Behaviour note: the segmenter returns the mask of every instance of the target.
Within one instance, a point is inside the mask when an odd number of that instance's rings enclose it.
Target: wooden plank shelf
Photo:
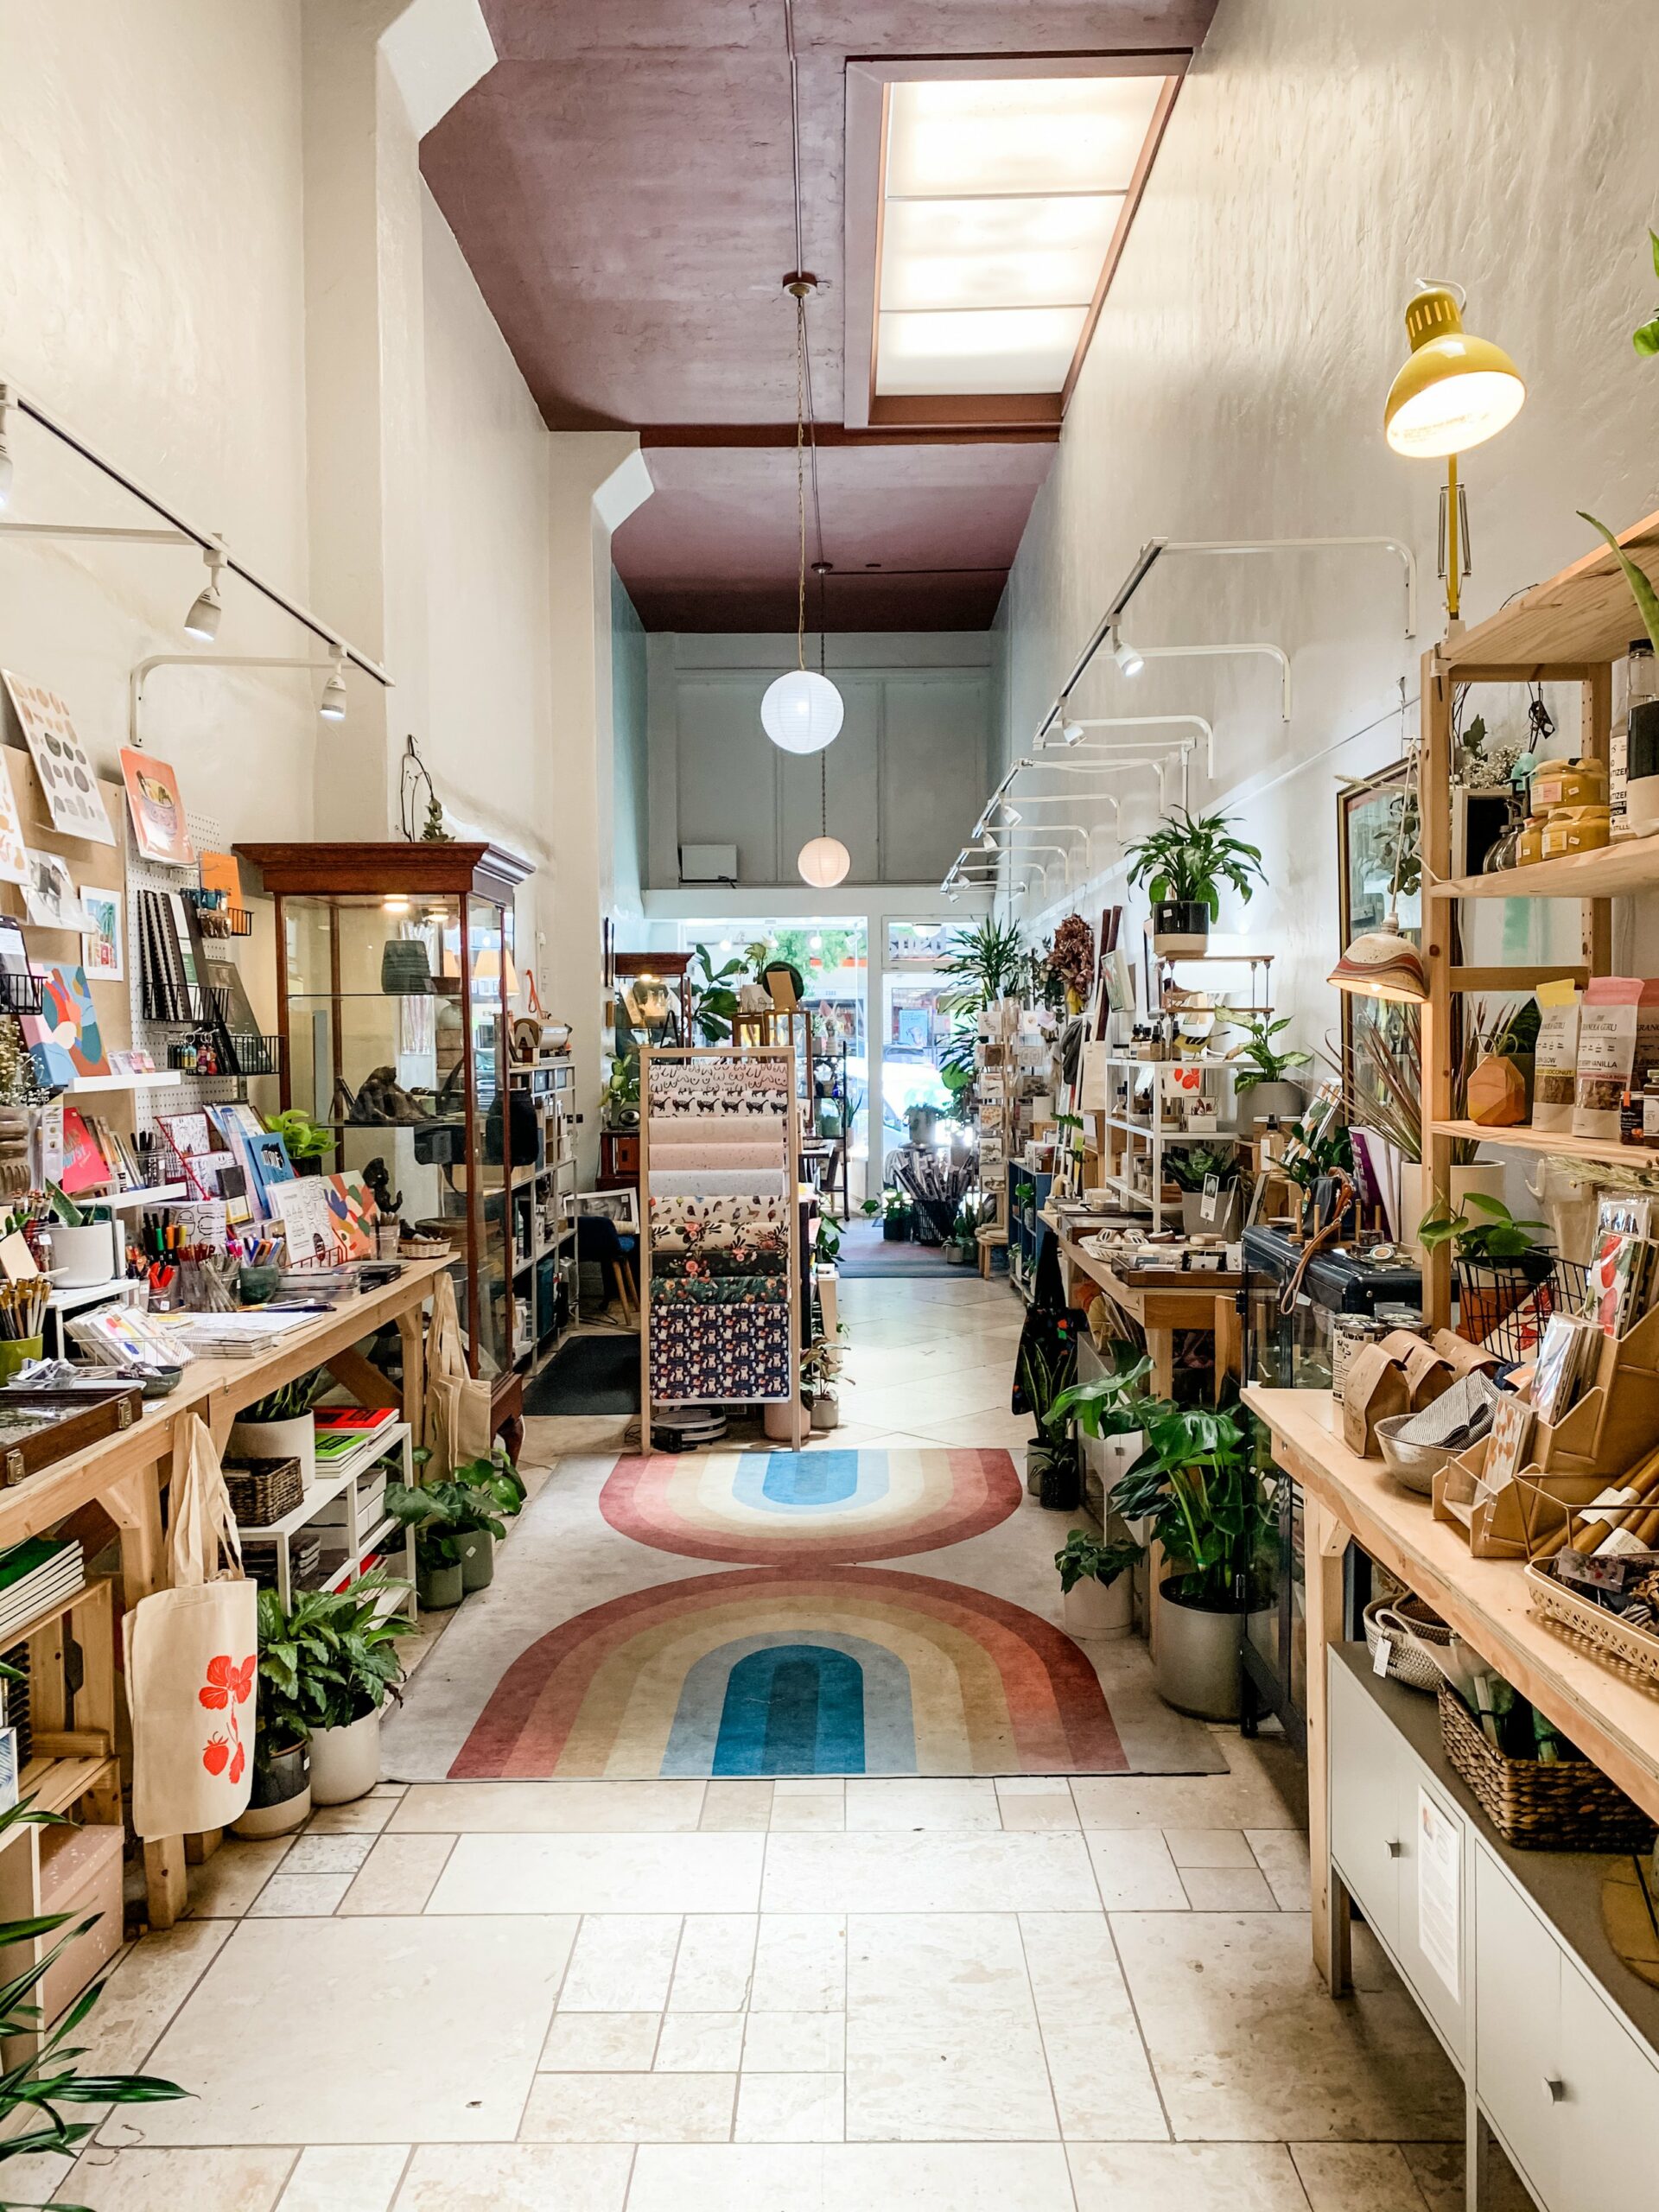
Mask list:
[[[1617,1140],[1576,1137],[1569,1131],[1538,1130],[1525,1125],[1491,1128],[1469,1121],[1435,1121],[1429,1125],[1432,1135],[1479,1142],[1523,1152],[1548,1154],[1598,1163],[1659,1170],[1659,1149],[1624,1144]]]
[[[1659,890],[1659,832],[1648,836],[1625,838],[1608,847],[1485,874],[1452,879],[1429,886],[1432,899],[1522,898],[1601,899]]]
[[[1440,649],[1440,661],[1456,681],[1525,682],[1535,675],[1541,680],[1581,680],[1592,664],[1605,664],[1623,656],[1630,639],[1641,633],[1642,623],[1628,585],[1609,548],[1599,539],[1583,557],[1555,576],[1535,587],[1461,636],[1449,639]],[[1618,534],[1620,545],[1652,581],[1659,584],[1659,512]]]

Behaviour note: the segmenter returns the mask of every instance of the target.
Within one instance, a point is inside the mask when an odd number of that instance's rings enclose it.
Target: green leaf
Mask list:
[[[1585,511],[1579,511],[1581,517],[1606,540],[1624,573],[1651,643],[1659,652],[1659,596],[1645,573],[1630,560],[1606,525]]]
[[[1649,226],[1649,237],[1655,271],[1656,275],[1659,275],[1659,232]]]
[[[1644,358],[1652,358],[1659,353],[1659,316],[1638,327],[1632,334],[1633,347],[1638,355]]]

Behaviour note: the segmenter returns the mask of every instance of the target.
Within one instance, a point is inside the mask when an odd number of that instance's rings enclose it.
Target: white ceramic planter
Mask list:
[[[232,1833],[244,1840],[268,1840],[290,1833],[302,1824],[312,1810],[312,1793],[308,1785],[293,1796],[266,1807],[251,1807],[232,1823]]]
[[[1503,1201],[1505,1189],[1504,1170],[1499,1163],[1477,1163],[1453,1166],[1450,1169],[1450,1198],[1454,1210],[1462,1210],[1470,1193],[1473,1192]]]
[[[1248,1122],[1251,1129],[1259,1135],[1271,1116],[1282,1125],[1300,1116],[1305,1097],[1300,1085],[1289,1081],[1272,1081],[1249,1086],[1239,1092],[1241,1122]]]
[[[264,1459],[292,1458],[299,1460],[304,1488],[308,1491],[317,1482],[315,1424],[311,1413],[275,1422],[234,1421],[227,1441],[231,1458]]]
[[[315,1730],[311,1736],[311,1796],[314,1805],[327,1805],[349,1802],[365,1796],[378,1783],[380,1773],[379,1739],[380,1713],[377,1708],[344,1728]]]
[[[1081,1580],[1062,1595],[1063,1616],[1066,1630],[1074,1637],[1114,1638],[1126,1637],[1132,1628],[1133,1590],[1131,1576],[1126,1572],[1119,1574],[1109,1586],[1092,1576]]]
[[[49,1224],[53,1259],[52,1275],[54,1288],[92,1287],[109,1282],[116,1273],[112,1224],[100,1222],[78,1227],[54,1221]]]

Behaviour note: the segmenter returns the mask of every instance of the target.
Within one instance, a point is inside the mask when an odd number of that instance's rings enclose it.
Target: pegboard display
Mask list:
[[[158,1071],[166,1071],[169,1047],[177,1037],[176,1028],[149,1019],[144,1013],[142,944],[137,895],[140,891],[175,893],[194,888],[199,881],[197,866],[175,867],[144,857],[137,849],[129,810],[123,810],[126,853],[127,979],[130,1001],[131,1033],[136,1045],[151,1054]],[[245,1077],[180,1074],[168,1085],[148,1084],[134,1090],[134,1131],[156,1135],[155,1116],[180,1114],[246,1099]],[[187,805],[186,823],[194,852],[228,850],[221,824],[215,818]],[[233,959],[231,940],[214,939],[215,949]]]

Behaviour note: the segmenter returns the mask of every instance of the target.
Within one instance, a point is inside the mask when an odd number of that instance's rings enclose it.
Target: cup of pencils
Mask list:
[[[43,1325],[49,1288],[45,1277],[0,1283],[0,1384],[10,1383],[27,1363],[43,1357]]]

